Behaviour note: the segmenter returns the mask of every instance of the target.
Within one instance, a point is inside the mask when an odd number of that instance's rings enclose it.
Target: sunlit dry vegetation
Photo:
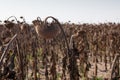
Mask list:
[[[2,22],[0,24],[0,80],[118,80],[120,76],[119,62],[120,50],[120,24],[118,23],[110,23],[88,24],[87,23],[81,24],[77,24],[66,22],[68,23],[61,23],[55,18],[51,16],[48,16],[45,20],[41,20],[40,17],[32,21],[32,24],[28,24],[23,17],[19,18],[23,20],[21,21],[17,20],[17,18],[13,16]],[[53,21],[49,22],[47,21],[50,17]]]

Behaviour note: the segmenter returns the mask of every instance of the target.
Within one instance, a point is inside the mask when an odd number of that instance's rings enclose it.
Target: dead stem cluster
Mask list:
[[[120,43],[120,24],[118,23],[91,24],[72,24],[68,23],[60,24],[60,22],[55,18],[51,16],[49,16],[44,20],[42,21],[39,16],[37,19],[32,21],[34,23],[30,24],[26,23],[25,18],[21,17],[20,18],[24,21],[18,21],[16,17],[12,16],[6,20],[4,21],[5,22],[0,24],[0,80],[95,80],[100,77],[100,68],[99,64],[104,64],[100,66],[104,68],[102,68],[103,71],[107,73],[102,76],[103,79],[108,80],[112,79],[111,80],[115,79],[116,80],[120,77],[119,69],[119,65]],[[47,22],[48,18],[52,18],[54,20],[51,22]],[[15,18],[14,20],[10,20],[11,18]],[[105,75],[110,74],[107,76]]]

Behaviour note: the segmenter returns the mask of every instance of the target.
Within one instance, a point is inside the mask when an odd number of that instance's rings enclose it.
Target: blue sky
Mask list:
[[[20,16],[24,16],[26,18],[27,22],[32,22],[32,20],[36,19],[37,16],[39,16],[43,19],[48,16],[53,16],[60,20],[58,21],[65,22],[69,21],[77,23],[80,22],[82,23],[87,22],[91,23],[106,22],[110,22],[108,21],[115,22],[120,22],[120,0],[0,0],[0,20],[4,20],[8,18],[8,17],[13,15],[19,18]]]

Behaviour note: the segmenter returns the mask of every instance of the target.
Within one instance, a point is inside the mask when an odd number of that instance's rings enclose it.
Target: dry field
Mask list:
[[[120,56],[120,23],[108,23],[90,24],[84,23],[86,24],[77,24],[66,22],[68,23],[60,23],[56,18],[49,16],[44,20],[41,20],[39,16],[37,19],[32,21],[32,24],[28,24],[23,17],[19,17],[24,21],[19,21],[16,17],[12,16],[5,20],[5,21],[0,23],[0,80],[119,80],[120,76],[119,62]],[[50,18],[54,20],[51,22],[46,21]]]

